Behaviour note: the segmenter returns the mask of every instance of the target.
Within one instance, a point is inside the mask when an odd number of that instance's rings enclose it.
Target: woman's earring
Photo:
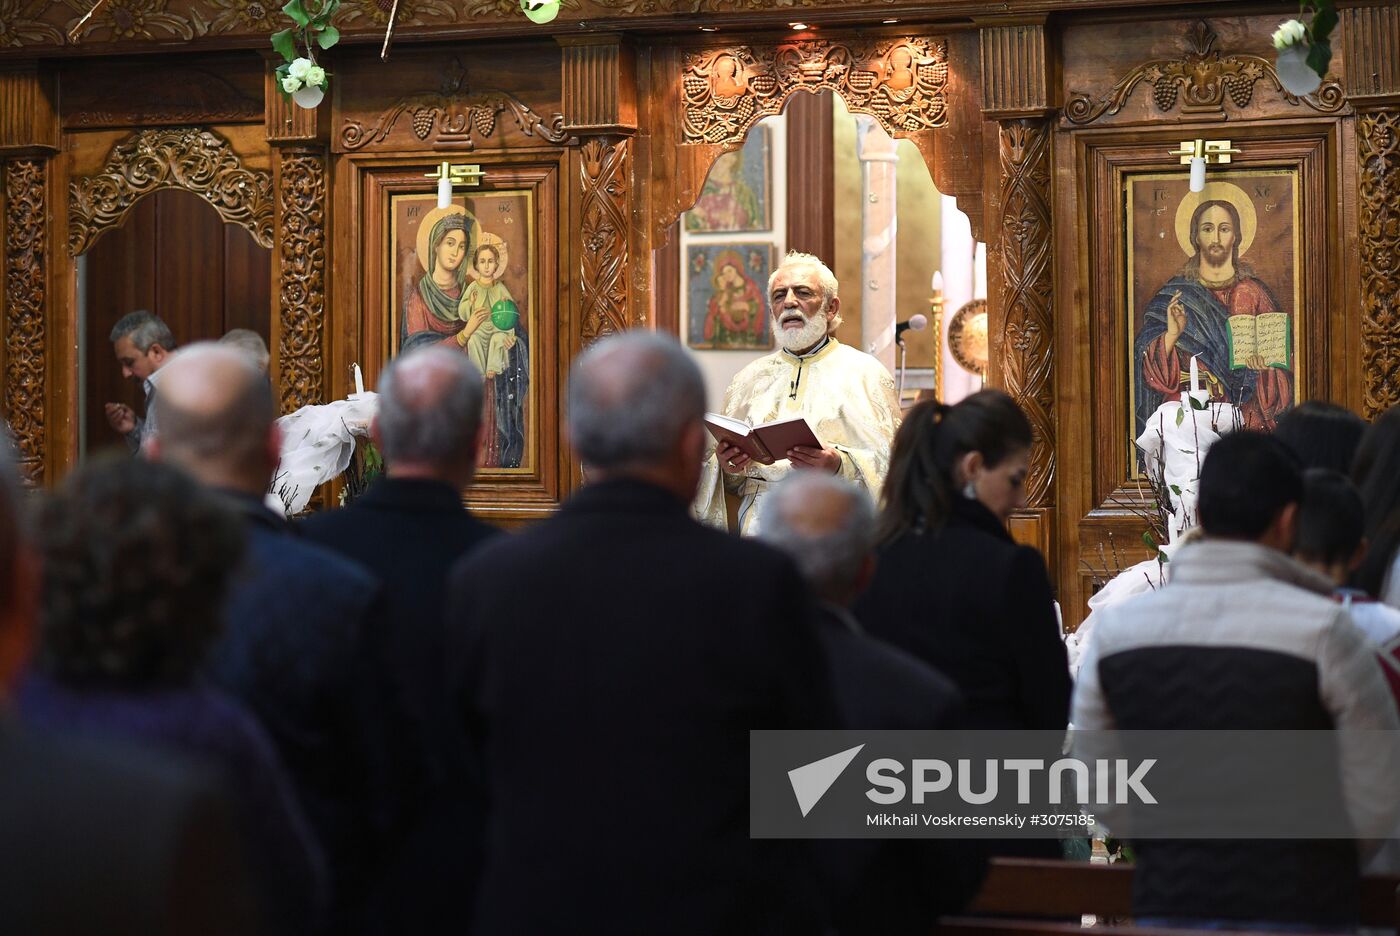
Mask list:
[[[975,500],[977,496],[977,493],[975,485],[973,481],[970,480],[966,482],[961,491],[962,495],[969,500]]]

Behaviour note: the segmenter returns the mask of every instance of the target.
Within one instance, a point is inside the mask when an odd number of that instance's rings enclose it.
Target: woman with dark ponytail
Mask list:
[[[879,560],[873,581],[856,606],[856,616],[871,633],[920,657],[955,681],[965,697],[968,727],[1004,729],[1063,729],[1067,722],[1071,688],[1065,648],[1060,638],[1045,564],[1037,550],[1014,543],[1004,526],[1011,513],[1024,504],[1032,430],[1024,414],[1010,397],[998,390],[983,390],[950,407],[936,402],[920,403],[908,413],[894,441],[879,527]]]

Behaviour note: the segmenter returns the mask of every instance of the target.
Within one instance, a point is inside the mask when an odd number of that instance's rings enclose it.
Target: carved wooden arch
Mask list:
[[[227,140],[203,127],[140,130],[115,146],[100,174],[72,179],[69,188],[69,251],[75,256],[88,250],[103,231],[121,225],[133,205],[144,195],[162,189],[177,189],[191,192],[206,200],[225,221],[245,227],[261,247],[273,247],[273,181],[271,173],[245,168]]]
[[[749,128],[765,117],[780,113],[788,98],[796,92],[830,90],[842,97],[850,111],[874,117],[892,136],[905,136],[946,126],[948,119],[947,87],[949,72],[947,42],[938,38],[904,37],[873,40],[792,40],[768,46],[749,45],[688,52],[682,63],[683,107],[682,139],[684,143],[741,144]]]
[[[672,145],[662,144],[658,156],[664,164],[683,161],[682,179],[669,179],[653,216],[653,236],[663,240],[667,229],[698,198],[703,181],[718,157],[741,147],[750,128],[764,118],[782,113],[793,94],[829,91],[840,96],[850,112],[871,115],[891,136],[915,142],[942,193],[966,197],[974,230],[980,234],[980,183],[974,187],[940,178],[935,154],[937,134],[961,119],[957,102],[950,92],[950,59],[967,56],[972,66],[976,63],[975,36],[970,57],[966,48],[950,53],[950,40],[942,37],[903,36],[875,38],[790,39],[765,45],[717,46],[683,52],[676,63],[678,123]]]

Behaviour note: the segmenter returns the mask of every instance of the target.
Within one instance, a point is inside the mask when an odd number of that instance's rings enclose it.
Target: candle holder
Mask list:
[[[1169,151],[1168,155],[1179,156],[1181,164],[1190,166],[1190,191],[1199,192],[1204,190],[1206,179],[1206,169],[1208,164],[1224,165],[1230,164],[1232,155],[1239,155],[1242,151],[1233,147],[1230,140],[1197,140],[1182,141],[1179,150]]]
[[[453,164],[444,160],[435,171],[425,174],[425,178],[438,180],[438,208],[447,208],[451,203],[452,193],[456,186],[479,187],[485,174],[479,165]]]

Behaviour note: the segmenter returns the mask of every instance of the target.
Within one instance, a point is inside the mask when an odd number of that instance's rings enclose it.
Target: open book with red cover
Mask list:
[[[767,466],[787,457],[786,453],[795,446],[808,446],[819,449],[823,446],[803,417],[796,417],[753,426],[743,421],[715,413],[705,413],[704,420],[706,427],[717,442],[728,443],[739,448],[755,460]]]

